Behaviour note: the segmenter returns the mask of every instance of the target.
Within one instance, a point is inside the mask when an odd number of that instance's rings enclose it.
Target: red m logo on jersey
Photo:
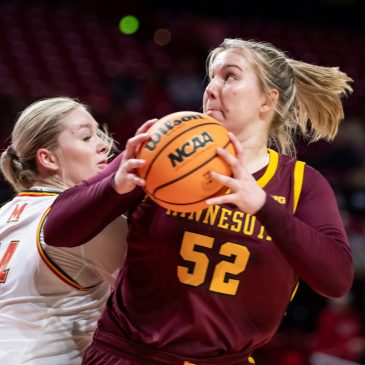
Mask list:
[[[18,221],[25,208],[28,204],[27,203],[20,205],[16,205],[9,218],[7,222],[9,222]]]

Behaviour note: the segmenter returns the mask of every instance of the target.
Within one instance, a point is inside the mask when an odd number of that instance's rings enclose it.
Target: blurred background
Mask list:
[[[205,1],[124,0],[117,3],[110,1],[15,1],[0,0],[0,149],[6,148],[13,124],[19,112],[31,102],[40,98],[63,95],[74,97],[87,104],[100,124],[105,123],[121,149],[137,128],[145,120],[184,110],[201,111],[201,99],[205,84],[205,59],[210,49],[218,45],[226,37],[237,37],[271,42],[294,58],[325,66],[338,66],[354,79],[354,94],[345,101],[346,118],[334,143],[323,142],[298,146],[298,155],[325,175],[335,190],[353,251],[356,276],[350,296],[336,301],[329,301],[315,294],[303,282],[289,308],[278,333],[269,345],[256,353],[257,365],[329,365],[359,363],[365,364],[364,322],[365,318],[365,27],[365,0],[305,0],[288,3],[283,1],[243,1],[225,0],[215,4]],[[0,204],[5,202],[14,194],[6,183],[0,179]]]

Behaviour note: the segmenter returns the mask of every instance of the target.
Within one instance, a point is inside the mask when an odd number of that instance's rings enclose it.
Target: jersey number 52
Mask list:
[[[187,231],[184,234],[180,251],[181,256],[186,262],[194,264],[187,267],[178,265],[177,274],[180,281],[185,284],[193,286],[198,286],[202,284],[206,281],[209,264],[209,258],[207,254],[201,251],[201,246],[212,250],[214,243],[214,237],[199,234]],[[231,295],[235,295],[239,285],[239,279],[230,278],[230,275],[237,275],[241,273],[245,270],[250,254],[247,247],[230,242],[225,242],[220,246],[219,253],[220,255],[229,259],[220,261],[215,265],[212,277],[209,286],[210,291]]]

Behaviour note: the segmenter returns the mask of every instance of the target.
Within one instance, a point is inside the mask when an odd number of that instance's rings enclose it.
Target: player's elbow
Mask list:
[[[338,272],[338,277],[332,278],[328,285],[327,290],[323,293],[326,297],[333,298],[339,298],[343,296],[348,293],[351,289],[353,283],[354,275],[354,270],[352,265],[344,270],[343,269]]]

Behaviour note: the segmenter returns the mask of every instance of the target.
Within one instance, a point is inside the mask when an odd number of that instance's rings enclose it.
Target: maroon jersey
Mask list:
[[[202,359],[238,354],[245,356],[264,344],[273,336],[281,321],[299,278],[303,279],[316,291],[327,296],[340,296],[351,287],[353,271],[350,251],[333,192],[324,178],[315,170],[306,165],[303,176],[299,166],[295,174],[296,160],[270,151],[269,165],[254,175],[259,184],[269,194],[264,207],[254,216],[240,211],[233,205],[212,206],[205,210],[192,213],[178,213],[161,208],[148,198],[141,201],[142,191],[138,188],[133,193],[120,196],[114,192],[107,172],[66,192],[57,201],[46,223],[45,238],[48,244],[59,245],[66,241],[71,245],[78,245],[101,229],[123,211],[129,210],[128,254],[125,268],[121,271],[114,291],[99,323],[100,329],[150,347],[190,359],[197,363]],[[75,216],[81,224],[83,232],[72,227]]]

